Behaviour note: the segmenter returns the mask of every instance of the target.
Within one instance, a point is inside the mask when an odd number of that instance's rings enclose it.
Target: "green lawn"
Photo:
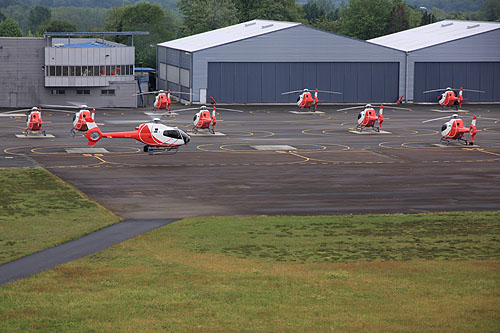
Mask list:
[[[40,168],[34,169],[0,169],[0,264],[26,255],[79,237],[108,225],[118,222],[119,218],[111,212],[90,199],[77,190],[45,170]]]
[[[402,215],[319,216],[313,217],[191,218],[150,232],[95,254],[27,279],[0,287],[0,331],[7,332],[34,330],[47,331],[268,331],[371,331],[497,332],[500,325],[500,212]]]

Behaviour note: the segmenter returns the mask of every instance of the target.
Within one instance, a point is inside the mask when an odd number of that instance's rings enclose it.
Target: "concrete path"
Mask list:
[[[68,242],[24,257],[0,266],[0,285],[33,275],[73,260],[81,258],[105,249],[115,244],[122,242],[135,236],[171,223],[178,219],[146,220],[141,220],[126,220],[95,232],[73,241]]]

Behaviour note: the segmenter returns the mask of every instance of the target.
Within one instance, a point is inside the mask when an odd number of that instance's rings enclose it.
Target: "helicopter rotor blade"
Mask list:
[[[385,106],[384,104],[384,109],[387,108],[391,109],[395,109],[404,110],[411,111],[411,108],[396,107],[392,106]]]
[[[200,110],[200,107],[195,107],[191,108],[177,109],[171,109],[171,112],[181,112],[193,110]]]
[[[333,94],[337,94],[341,95],[344,93],[334,91],[330,91],[318,90],[318,92],[327,93]]]
[[[443,91],[447,89],[445,88],[438,88],[440,89],[435,89],[422,92],[424,94],[434,92]]]
[[[356,106],[354,107],[350,107],[337,110],[336,110],[337,112],[350,110],[362,108],[365,108],[365,106]]]
[[[218,108],[220,107],[216,108],[217,112],[219,110],[227,111],[238,112],[242,113],[245,111],[233,109],[223,108]]]
[[[465,91],[474,92],[481,93],[485,93],[485,91],[478,90],[468,89],[463,88],[462,90]]]
[[[453,115],[451,116],[447,116],[435,118],[423,121],[421,122],[424,123],[430,122],[434,121],[444,119],[455,117]]]
[[[302,89],[300,90],[290,91],[281,93],[281,95],[291,94],[294,93],[303,92],[304,90]]]

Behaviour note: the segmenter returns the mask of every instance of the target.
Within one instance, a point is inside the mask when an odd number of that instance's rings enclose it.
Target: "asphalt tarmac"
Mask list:
[[[0,166],[43,166],[125,219],[159,219],[197,216],[358,214],[363,213],[410,213],[444,211],[475,211],[500,209],[500,121],[485,118],[500,119],[500,105],[464,105],[465,115],[478,114],[476,146],[466,146],[452,143],[444,147],[438,146],[441,126],[446,119],[422,124],[423,120],[451,115],[435,105],[408,105],[411,111],[384,108],[383,135],[367,130],[365,135],[350,132],[356,123],[359,110],[336,112],[344,106],[321,105],[317,108],[325,114],[291,114],[295,106],[228,106],[245,113],[220,112],[216,128],[224,136],[192,136],[189,144],[173,155],[163,154],[148,155],[142,151],[142,144],[130,139],[103,139],[94,147],[106,149],[99,152],[71,152],[71,148],[88,148],[87,141],[81,134],[71,138],[71,115],[47,111],[43,113],[44,129],[55,138],[18,138],[25,125],[24,118],[0,117],[0,139],[1,145]],[[126,131],[149,119],[144,113],[152,109],[97,111],[95,120],[103,131]],[[161,118],[165,123],[190,131],[195,110]],[[115,120],[138,121],[125,124],[114,124]],[[464,118],[464,123],[469,126],[471,118]]]

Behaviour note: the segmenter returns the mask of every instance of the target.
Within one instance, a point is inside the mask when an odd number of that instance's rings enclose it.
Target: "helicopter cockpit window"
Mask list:
[[[158,133],[158,128],[154,128],[154,133]]]
[[[164,136],[176,139],[182,139],[182,137],[179,131],[175,130],[165,130],[163,134]]]
[[[444,124],[441,129],[441,131],[445,131],[447,129],[447,125],[445,124]]]

